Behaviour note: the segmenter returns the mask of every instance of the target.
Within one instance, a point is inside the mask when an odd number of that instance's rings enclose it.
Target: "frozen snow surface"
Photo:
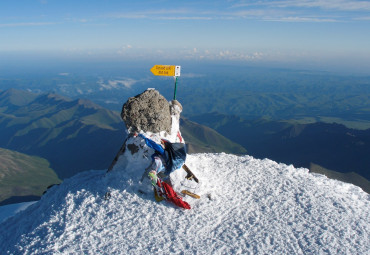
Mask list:
[[[185,173],[182,169],[177,171],[170,176],[177,192],[186,187],[202,196],[199,200],[188,197],[183,197],[192,206],[192,210],[181,209],[165,201],[156,202],[148,182],[139,182],[144,169],[135,167],[121,171],[87,171],[66,180],[59,186],[54,186],[38,202],[0,224],[0,254],[7,254],[370,254],[370,210],[369,195],[356,186],[329,179],[324,176],[310,174],[307,169],[298,169],[266,159],[261,160],[248,156],[236,156],[221,153],[189,155],[186,163],[200,180],[200,185],[184,179]],[[110,200],[105,200],[104,195],[108,190],[111,194]]]

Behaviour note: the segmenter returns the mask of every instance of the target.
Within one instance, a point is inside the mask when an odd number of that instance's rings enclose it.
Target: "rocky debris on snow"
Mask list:
[[[139,151],[139,147],[137,145],[133,144],[128,144],[127,147],[129,149],[132,155],[133,154],[134,154],[138,152]]]
[[[123,106],[121,116],[125,123],[127,129],[131,132],[138,132],[141,130],[145,132],[159,133],[161,131],[171,132],[171,121],[170,104],[157,90],[151,89],[152,90],[147,90],[140,94],[134,97],[129,98],[127,102]]]

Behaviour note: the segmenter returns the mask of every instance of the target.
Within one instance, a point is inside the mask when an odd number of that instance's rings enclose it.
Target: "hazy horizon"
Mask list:
[[[0,69],[6,69],[38,64],[47,66],[60,62],[72,63],[109,62],[140,62],[181,65],[185,61],[202,64],[215,63],[227,63],[254,66],[276,67],[315,70],[354,74],[370,74],[370,34],[368,30],[370,19],[370,1],[339,0],[323,1],[318,0],[238,1],[156,1],[124,2],[115,0],[107,1],[86,1],[20,0],[18,1],[1,1],[0,6]]]

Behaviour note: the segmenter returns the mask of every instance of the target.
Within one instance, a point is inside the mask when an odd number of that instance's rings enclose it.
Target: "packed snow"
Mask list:
[[[200,180],[200,185],[183,178],[186,172],[179,170],[170,175],[176,191],[186,188],[200,195],[201,199],[195,199],[187,196],[183,198],[193,207],[189,210],[184,210],[165,201],[156,202],[148,181],[140,182],[144,169],[134,165],[124,171],[114,170],[110,172],[94,170],[81,173],[64,181],[61,185],[52,187],[38,202],[0,224],[0,254],[370,254],[370,210],[369,195],[356,186],[329,179],[322,175],[310,174],[307,169],[293,167],[266,159],[261,160],[248,156],[238,156],[221,153],[188,155],[186,163]],[[108,190],[112,197],[106,201],[104,197]],[[117,166],[124,163],[118,161]]]

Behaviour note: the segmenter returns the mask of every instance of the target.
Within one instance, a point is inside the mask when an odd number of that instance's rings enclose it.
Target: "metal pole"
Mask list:
[[[175,79],[175,83],[174,94],[173,100],[176,100],[177,84],[177,80],[178,78],[176,75]]]

